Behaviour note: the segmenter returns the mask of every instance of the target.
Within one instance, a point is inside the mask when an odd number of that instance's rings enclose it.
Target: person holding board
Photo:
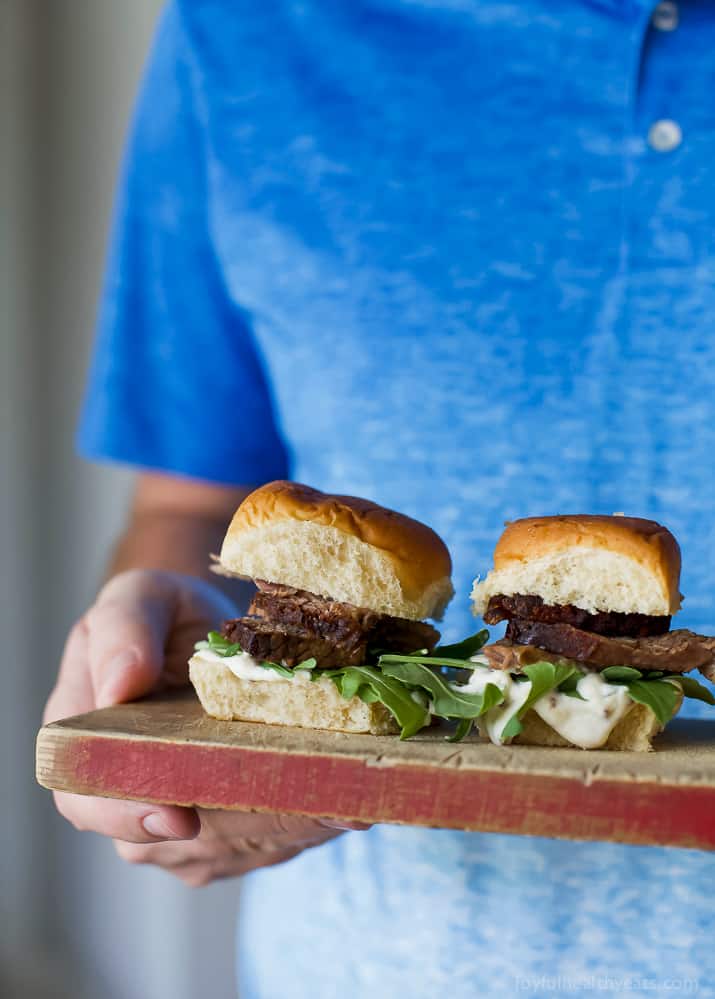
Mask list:
[[[476,567],[485,575],[505,518],[623,511],[669,526],[684,550],[682,627],[708,635],[715,630],[711,557],[715,544],[715,340],[710,333],[715,307],[715,114],[712,61],[715,8],[706,4],[570,0],[564,4],[385,0],[258,4],[172,0],[161,19],[137,104],[122,177],[95,352],[79,431],[79,449],[90,460],[122,462],[138,470],[134,500],[104,588],[70,634],[47,720],[141,696],[162,683],[185,683],[193,643],[215,625],[246,610],[234,585],[209,576],[206,553],[218,550],[232,512],[256,485],[287,478],[333,493],[363,496],[431,526],[453,555],[455,597],[440,628],[447,643],[473,631],[468,596]],[[574,982],[582,993],[596,977],[666,990],[671,982],[715,983],[715,958],[704,930],[712,921],[712,858],[705,853],[380,826],[346,832],[322,822],[287,817],[214,813],[57,795],[58,808],[74,825],[113,837],[126,860],[160,865],[192,885],[254,871],[242,889],[237,953],[242,997],[399,996],[551,995],[544,980]],[[682,714],[709,710],[688,700]]]

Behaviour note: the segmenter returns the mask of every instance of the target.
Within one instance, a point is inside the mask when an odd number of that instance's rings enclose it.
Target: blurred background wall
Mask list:
[[[72,439],[91,339],[114,185],[127,119],[160,2],[149,0],[0,0],[0,378],[2,591],[0,601],[4,655],[0,701],[2,828],[0,847],[0,995],[10,998],[69,997],[76,999],[223,999],[233,996],[233,941],[237,888],[232,882],[193,892],[161,872],[122,865],[109,843],[69,828],[53,811],[50,795],[33,784],[34,737],[69,625],[85,608],[97,586],[111,540],[120,527],[131,481],[127,471],[89,467],[74,457]]]

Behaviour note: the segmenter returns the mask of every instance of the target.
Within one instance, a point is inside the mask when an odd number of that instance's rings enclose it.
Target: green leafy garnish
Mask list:
[[[671,719],[677,708],[679,699],[677,692],[677,686],[682,692],[683,696],[703,701],[715,706],[715,698],[710,690],[694,679],[680,674],[667,674],[663,671],[640,671],[632,667],[622,666],[612,666],[602,671],[601,676],[609,683],[625,684],[632,699],[651,708],[660,723],[664,725]]]
[[[383,673],[415,688],[421,688],[429,694],[432,704],[432,713],[444,718],[454,718],[473,719],[480,716],[492,707],[504,700],[503,692],[494,684],[487,684],[484,693],[465,692],[458,687],[450,684],[440,675],[422,664],[416,662],[386,663],[383,669]]]
[[[454,659],[467,660],[482,648],[489,638],[489,633],[487,629],[483,629],[475,634],[465,639],[460,642],[448,645],[438,646],[434,651],[434,657],[439,658],[445,656]]]
[[[422,664],[430,666],[441,666],[458,669],[471,668],[476,668],[477,664],[465,660],[437,655],[401,654],[388,653],[380,656],[377,664],[381,667],[389,663],[411,663]]]
[[[346,672],[333,675],[332,679],[334,680],[342,696],[346,699],[350,699],[357,695],[360,688],[364,683],[363,677],[355,671]]]
[[[312,658],[307,659],[296,665],[293,669],[296,670],[306,670],[313,671],[317,666],[317,662],[315,658],[311,657]]]
[[[680,698],[677,684],[667,680],[658,679],[650,681],[642,680],[634,680],[627,685],[629,696],[635,701],[650,707],[661,725],[665,725],[672,717],[678,705]]]
[[[583,674],[579,671],[576,670],[562,680],[558,686],[558,690],[563,693],[570,693],[575,691],[578,682]]]
[[[408,739],[426,725],[429,720],[429,713],[425,706],[413,698],[411,691],[397,679],[383,674],[379,669],[367,666],[357,666],[327,672],[344,698],[348,699],[357,695],[369,703],[376,701],[382,703],[393,716],[401,728],[400,739]]]
[[[453,734],[447,737],[447,741],[452,743],[461,742],[471,731],[474,723],[472,719],[464,718],[459,721]]]
[[[557,688],[559,693],[563,693],[565,695],[576,699],[585,700],[581,694],[577,691],[577,685],[583,674],[580,670],[576,670],[560,683]]]
[[[210,631],[206,640],[195,643],[195,651],[209,650],[223,657],[235,655],[243,651],[239,643],[232,643],[218,632],[214,631]]]
[[[411,694],[413,698],[427,710],[430,711],[430,703],[431,705],[429,694],[424,690],[417,688],[411,688]]]
[[[262,661],[258,663],[262,667],[273,671],[285,678],[292,679],[294,674],[292,669],[281,664],[269,661]]]
[[[576,666],[563,663],[556,664],[544,661],[540,661],[524,667],[523,672],[531,682],[531,688],[526,699],[519,709],[509,720],[502,733],[502,740],[506,741],[515,737],[522,731],[521,719],[537,700],[551,690],[569,681],[574,674],[580,674],[580,670]]]
[[[559,692],[565,694],[563,695],[584,701],[587,699],[580,694],[578,690],[574,688],[575,689],[563,690],[559,690]]]
[[[632,681],[639,680],[643,677],[642,672],[634,668],[627,666],[611,666],[601,671],[601,676],[610,683],[628,683]]]
[[[560,682],[557,688],[559,692],[576,699],[585,700],[581,694],[577,691],[577,685],[584,673],[577,669]]]
[[[693,678],[683,675],[676,675],[669,678],[680,686],[685,697],[700,700],[711,705],[715,705],[715,698],[710,690]]]

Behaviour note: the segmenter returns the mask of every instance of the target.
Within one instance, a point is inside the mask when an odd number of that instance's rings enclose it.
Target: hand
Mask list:
[[[188,683],[188,661],[194,642],[221,619],[235,615],[236,607],[217,589],[202,581],[182,574],[135,569],[119,574],[104,586],[93,605],[71,630],[65,648],[57,681],[44,712],[44,723],[136,698],[155,690]],[[193,838],[199,833],[200,821],[194,809],[114,800],[56,792],[54,796],[58,811],[79,830],[90,830],[133,843],[155,843],[160,840]]]
[[[188,662],[195,640],[226,617],[235,616],[236,608],[219,590],[195,578],[174,573],[132,569],[113,578],[101,591],[93,607],[75,624],[66,643],[58,679],[45,710],[44,723],[145,695],[154,690],[188,683]],[[338,835],[342,827],[327,820],[202,810],[116,800],[54,792],[57,808],[77,829],[93,831],[112,837],[120,855],[131,862],[152,863],[172,871],[189,884],[202,885],[215,878],[237,876],[253,869],[287,860],[303,850]]]
[[[366,829],[370,827],[361,823],[341,823],[327,819],[313,819],[297,816],[198,809],[202,832],[192,841],[139,845],[132,843],[117,843],[117,851],[121,857],[131,863],[155,865],[178,877],[189,886],[200,887],[219,879],[238,877],[258,868],[275,865],[293,858],[307,848],[317,846],[340,835],[345,829]]]

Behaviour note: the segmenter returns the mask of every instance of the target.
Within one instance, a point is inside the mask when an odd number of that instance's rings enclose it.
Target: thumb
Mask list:
[[[169,575],[141,570],[132,570],[114,577],[102,590],[86,617],[89,666],[96,706],[102,707],[136,698],[148,693],[158,686],[164,663],[164,650],[172,624],[178,598],[177,590]]]

